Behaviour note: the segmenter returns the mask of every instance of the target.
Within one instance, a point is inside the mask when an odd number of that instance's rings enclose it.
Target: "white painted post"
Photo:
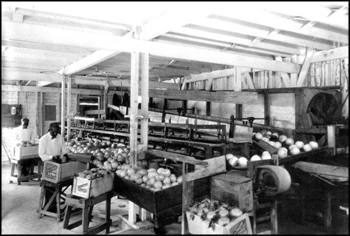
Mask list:
[[[68,76],[67,85],[67,141],[70,141],[71,125],[71,93],[71,76]]]
[[[65,129],[65,103],[66,91],[65,84],[66,80],[65,75],[62,75],[62,79],[61,98],[61,133],[62,137],[64,137]]]
[[[327,143],[329,148],[330,146],[333,150],[333,155],[336,155],[336,129],[335,125],[328,125],[327,128]]]

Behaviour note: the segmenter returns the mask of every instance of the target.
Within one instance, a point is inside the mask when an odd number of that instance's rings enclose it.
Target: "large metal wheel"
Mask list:
[[[278,166],[269,165],[266,165],[257,167],[260,171],[258,175],[258,180],[261,190],[268,196],[272,196],[288,191],[291,186],[291,177],[289,173],[284,167]]]

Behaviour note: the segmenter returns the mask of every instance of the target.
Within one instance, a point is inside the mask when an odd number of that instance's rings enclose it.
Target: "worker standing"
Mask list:
[[[33,130],[29,128],[28,127],[29,123],[29,119],[27,118],[22,118],[21,121],[21,126],[17,127],[15,131],[15,146],[18,147],[22,145],[26,145],[27,143],[32,144],[36,143],[35,142],[35,135]],[[21,175],[25,176],[29,174],[31,168],[31,164],[24,165],[24,163],[22,166]]]
[[[39,140],[39,155],[42,161],[46,161],[50,160],[59,163],[64,163],[68,161],[67,148],[63,136],[59,133],[60,129],[58,123],[51,123],[49,127],[49,132],[42,136]],[[57,211],[56,207],[56,203],[55,198],[48,210],[53,212]],[[45,202],[45,206],[52,195],[51,191],[46,191]],[[51,189],[53,193],[56,189],[49,187],[46,187]]]

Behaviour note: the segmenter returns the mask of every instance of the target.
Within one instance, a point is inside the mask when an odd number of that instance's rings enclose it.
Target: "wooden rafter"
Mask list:
[[[299,87],[301,87],[303,84],[305,80],[310,67],[311,62],[314,52],[315,52],[314,49],[308,48],[306,56],[297,80],[296,82],[296,86]],[[294,82],[293,85],[295,84]]]
[[[169,48],[169,44],[131,39],[115,36],[101,36],[97,34],[76,32],[71,30],[61,29],[53,29],[49,27],[39,26],[28,26],[11,22],[4,22],[3,27],[4,37],[8,37],[19,38],[23,40],[36,41],[38,40],[45,43],[53,43],[83,46],[91,48],[95,48],[98,47],[102,49],[113,50],[118,50],[128,52],[132,52],[136,50],[154,55],[171,58],[198,61],[219,64],[240,66],[243,67],[252,67],[253,64],[255,68],[294,73],[298,73],[300,69],[299,65],[292,63],[281,62],[245,56],[238,56],[228,53],[219,52],[211,50],[199,49],[189,47],[173,45]],[[37,33],[36,35],[30,34],[34,29]],[[16,32],[13,32],[12,27],[17,28]],[[63,37],[65,35],[72,35],[69,38]]]

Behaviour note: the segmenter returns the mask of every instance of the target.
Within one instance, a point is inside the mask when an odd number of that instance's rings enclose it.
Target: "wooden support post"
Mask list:
[[[265,125],[270,125],[270,109],[268,96],[268,92],[266,91],[264,91],[264,107],[265,121]]]
[[[35,95],[37,96],[35,96],[36,112],[36,134],[39,135],[40,135],[40,128],[41,124],[40,119],[41,116],[40,111],[40,92],[36,92]]]
[[[98,108],[96,109],[101,110],[101,105],[102,103],[101,99],[102,101],[101,96],[98,96]],[[98,119],[102,118],[101,117],[100,112],[98,115]]]
[[[301,89],[297,89],[295,92],[295,128],[297,129],[301,127],[302,127],[301,114],[302,116],[301,112],[304,105],[303,103],[304,99],[302,99],[302,95],[303,97],[304,95]]]
[[[67,141],[70,141],[71,127],[71,95],[71,76],[68,76],[67,81]]]
[[[278,204],[276,200],[273,200],[271,208],[271,214],[270,212],[271,220],[270,218],[271,222],[271,234],[276,235],[278,234],[278,223],[277,206]]]
[[[292,86],[301,87],[303,86],[303,84],[307,77],[307,74],[309,70],[312,58],[315,51],[314,49],[310,48],[307,49],[307,50],[305,59],[298,77],[297,82],[296,84],[292,84]]]
[[[231,115],[230,118],[230,125],[229,134],[229,138],[234,138],[234,132],[235,128],[234,119],[235,119],[234,115]]]
[[[62,77],[62,86],[61,90],[62,88],[61,99],[61,134],[63,138],[64,136],[65,130],[64,126],[65,128],[65,104],[66,90],[65,85],[66,79],[64,74]]]
[[[133,85],[130,89],[130,136],[129,140],[130,150],[130,162],[132,167],[137,166],[138,142],[137,138],[138,122],[137,116],[138,110],[138,101],[139,79],[140,55],[140,53],[136,51],[131,53],[131,71],[130,76],[131,74],[130,84]],[[136,206],[133,202],[129,202],[129,212],[128,219],[132,224],[136,222]],[[140,29],[141,28],[137,27],[134,29],[135,37],[138,38],[140,34]]]
[[[333,151],[333,155],[334,155],[338,154],[336,152],[336,129],[335,125],[328,125],[327,128],[327,143],[328,147],[331,147]]]
[[[235,114],[236,118],[239,119],[243,118],[243,108],[242,104],[236,104],[235,107],[235,111],[236,109]]]
[[[210,116],[211,114],[211,102],[206,102],[206,116]]]
[[[235,84],[234,91],[241,91],[242,89],[242,82],[241,67],[237,67],[236,65],[235,70]]]
[[[109,86],[108,81],[107,83],[104,87],[104,102],[103,106],[104,110],[104,115],[105,119],[109,119],[108,108],[108,94]]]
[[[44,119],[45,121],[44,114],[44,102],[43,98],[44,94],[43,92],[40,92],[40,114],[39,112],[40,118],[40,137],[45,134],[44,127],[45,127],[44,124],[45,124]]]
[[[185,113],[184,114],[188,113],[187,112],[187,100],[183,100],[182,103],[182,108]]]
[[[139,52],[135,52],[131,54],[131,84],[134,84],[131,88],[130,95],[131,93],[130,100],[130,153],[130,162],[132,166],[136,166],[137,162],[137,129],[138,123],[137,119],[138,105],[138,99],[139,67]]]
[[[332,224],[332,206],[331,208],[332,202],[332,194],[330,190],[331,189],[327,189],[325,195],[325,199],[324,222],[324,226],[327,233],[330,233]]]
[[[167,107],[167,103],[168,99],[164,99],[164,102],[162,116],[162,123],[166,122],[165,121],[166,111]]]
[[[144,151],[146,151],[148,146],[148,110],[149,98],[148,100],[149,94],[149,54],[143,52],[142,57],[142,72],[141,91],[141,95],[142,99],[141,104],[141,116],[142,114],[143,118],[141,121],[141,151],[139,154],[139,159],[144,159],[145,155],[144,156]]]
[[[183,178],[182,185],[182,215],[181,234],[183,235],[188,234],[188,223],[186,217],[186,211],[189,204],[189,199],[187,193],[187,181],[186,176],[188,168],[188,164],[184,162],[182,164],[182,174]]]

